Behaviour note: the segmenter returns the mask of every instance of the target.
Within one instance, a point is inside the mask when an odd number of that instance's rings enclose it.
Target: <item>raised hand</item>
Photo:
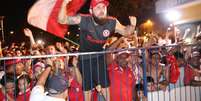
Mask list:
[[[136,26],[136,24],[137,20],[135,16],[129,16],[129,19],[132,26]]]
[[[73,57],[73,59],[72,63],[74,67],[77,67],[78,62],[78,58],[77,57]]]
[[[30,37],[32,36],[32,31],[30,29],[26,28],[25,27],[24,32],[25,36]]]
[[[129,36],[133,34],[135,30],[135,26],[131,25],[127,26],[126,25],[125,31],[126,29],[126,34],[125,32],[124,37],[131,37]]]

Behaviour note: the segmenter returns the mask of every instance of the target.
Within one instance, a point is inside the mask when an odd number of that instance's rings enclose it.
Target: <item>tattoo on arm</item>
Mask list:
[[[77,16],[68,16],[66,20],[68,25],[72,25],[79,24],[81,21],[81,16],[79,15],[75,15]]]

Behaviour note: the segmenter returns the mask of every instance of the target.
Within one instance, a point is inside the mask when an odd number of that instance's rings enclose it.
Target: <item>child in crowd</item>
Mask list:
[[[31,89],[30,84],[31,86],[30,82],[31,84],[30,80],[31,81],[28,75],[25,74],[21,75],[18,79],[18,86],[19,92],[17,97],[17,101],[29,101],[29,100]]]
[[[137,100],[134,99],[134,101],[147,101],[147,97],[145,96],[144,95],[143,90],[144,92],[143,84],[138,84],[136,85],[137,95]]]
[[[6,100],[12,101],[16,96],[16,90],[17,92],[15,85],[15,81],[13,77],[11,76],[13,75],[4,75],[1,80],[1,86],[0,97],[0,101],[8,101]]]

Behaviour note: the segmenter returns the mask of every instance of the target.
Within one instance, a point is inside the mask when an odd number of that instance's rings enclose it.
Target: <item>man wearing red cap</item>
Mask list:
[[[71,0],[64,0],[58,16],[58,22],[61,24],[75,25],[79,25],[80,27],[80,49],[79,47],[80,52],[91,52],[104,51],[103,46],[106,42],[106,41],[111,35],[111,33],[118,33],[122,35],[127,36],[131,35],[134,31],[136,23],[136,18],[132,16],[130,17],[129,17],[131,24],[132,25],[126,26],[121,25],[117,19],[107,16],[107,8],[109,4],[108,0],[92,0],[91,2],[89,12],[91,13],[88,15],[82,15],[78,14],[74,16],[70,16],[66,15],[68,11],[66,11],[66,5],[70,3]],[[80,69],[83,79],[83,88],[85,97],[85,101],[90,101],[91,97],[91,90],[96,87],[96,88],[100,88],[101,91],[107,101],[110,99],[109,96],[109,79],[108,74],[107,67],[104,54],[96,54],[94,55],[87,55],[81,56],[79,57]]]

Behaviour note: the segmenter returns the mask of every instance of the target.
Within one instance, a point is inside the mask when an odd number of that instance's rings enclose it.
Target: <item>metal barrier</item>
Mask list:
[[[201,72],[201,67],[192,67],[194,66],[192,58],[200,59],[200,54],[195,54],[199,49],[194,51],[194,47],[200,47],[199,43],[198,45],[187,45],[183,46],[179,45],[163,46],[158,46],[147,48],[133,48],[110,51],[95,52],[77,53],[59,54],[53,55],[33,56],[11,57],[4,57],[0,59],[3,65],[2,70],[5,74],[1,81],[2,87],[6,91],[11,89],[5,85],[8,82],[13,82],[14,85],[12,87],[13,95],[5,96],[1,99],[8,100],[10,99],[17,100],[21,94],[20,99],[24,100],[29,101],[29,97],[28,97],[22,92],[19,93],[19,78],[26,79],[21,76],[26,72],[31,78],[32,87],[28,89],[32,89],[32,88],[37,80],[34,76],[36,75],[34,71],[34,65],[36,68],[35,60],[38,59],[45,60],[50,58],[61,57],[64,62],[65,71],[71,74],[72,71],[77,72],[72,70],[69,66],[73,67],[75,64],[68,65],[70,61],[65,59],[71,58],[79,56],[78,60],[79,62],[76,68],[80,70],[77,74],[69,75],[77,82],[74,84],[82,85],[80,89],[78,88],[81,86],[72,86],[70,93],[70,101],[79,101],[84,100],[84,93],[77,93],[83,91],[93,90],[92,99],[93,101],[111,99],[111,101],[178,101],[201,101],[201,82],[196,78],[200,78]],[[110,94],[106,93],[105,97],[103,93],[101,89],[109,87]],[[24,64],[23,68],[18,68],[17,63],[22,63]],[[79,76],[80,71],[82,76],[82,81],[75,76]],[[0,97],[8,93],[2,91],[2,95],[0,92]],[[8,76],[12,75],[12,81]],[[24,93],[28,90],[24,87]],[[43,69],[46,68],[40,65]],[[107,83],[106,80],[110,80]],[[199,82],[193,82],[197,80]],[[30,63],[27,65],[28,61]],[[97,67],[95,69],[92,67]],[[186,70],[187,66],[189,68]],[[45,65],[46,63],[42,63]],[[107,68],[100,68],[105,67]]]

